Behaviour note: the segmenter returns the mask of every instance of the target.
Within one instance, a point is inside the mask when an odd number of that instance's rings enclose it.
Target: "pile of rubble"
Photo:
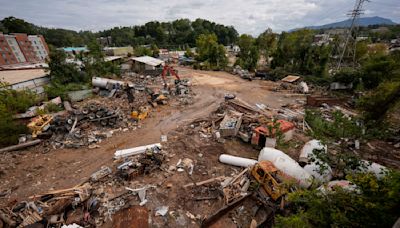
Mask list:
[[[116,213],[121,210],[136,205],[144,206],[147,202],[146,195],[146,191],[156,186],[142,185],[131,181],[135,177],[146,175],[159,169],[164,161],[164,154],[160,147],[156,146],[146,146],[144,150],[140,149],[139,154],[133,155],[124,155],[124,159],[117,160],[118,164],[114,171],[108,167],[103,167],[98,171],[92,174],[87,181],[72,188],[52,191],[43,194],[31,196],[28,201],[16,202],[12,202],[9,206],[0,210],[0,221],[11,227],[24,227],[35,224],[41,227],[69,227],[64,224],[73,224],[77,227],[96,227],[100,226],[106,222],[111,222]]]
[[[129,126],[126,118],[121,111],[121,110],[113,108],[109,108],[100,104],[94,103],[90,103],[90,104],[72,112],[71,114],[63,116],[55,116],[53,119],[47,132],[51,134],[50,142],[54,148],[67,147],[72,147],[76,148],[82,146],[88,146],[94,143],[100,142],[104,138],[111,137],[113,133],[111,129],[128,128]]]

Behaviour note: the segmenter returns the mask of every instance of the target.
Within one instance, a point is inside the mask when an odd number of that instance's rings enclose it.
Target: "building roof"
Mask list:
[[[289,75],[285,77],[286,78],[281,79],[281,81],[286,82],[292,83],[300,79],[300,77],[298,76]]]
[[[147,64],[147,65],[156,66],[163,64],[164,64],[164,61],[148,56],[143,56],[139,57],[135,57],[129,58],[135,61]]]
[[[0,71],[0,80],[1,82],[5,82],[11,85],[12,85],[27,81],[34,79],[43,77],[47,75],[47,74],[44,69],[27,69],[23,70],[6,70]]]
[[[26,69],[43,68],[48,68],[48,64],[43,62],[44,63],[21,63],[9,65],[6,65],[0,66],[0,70],[21,70]]]
[[[104,61],[107,62],[116,60],[121,59],[124,57],[122,56],[106,56],[105,58],[104,56]]]
[[[71,52],[73,51],[80,52],[84,51],[82,52],[86,52],[89,50],[85,47],[64,47],[66,48],[61,48],[66,52]]]

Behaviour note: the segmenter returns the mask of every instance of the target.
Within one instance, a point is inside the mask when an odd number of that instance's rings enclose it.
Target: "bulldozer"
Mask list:
[[[27,126],[32,132],[32,137],[35,138],[48,128],[50,125],[50,123],[53,119],[54,118],[50,115],[44,114],[46,115],[41,115],[34,118]]]

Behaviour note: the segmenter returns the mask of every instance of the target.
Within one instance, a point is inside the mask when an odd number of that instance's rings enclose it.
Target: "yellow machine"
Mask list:
[[[32,137],[36,139],[37,135],[41,134],[43,130],[45,127],[49,126],[49,125],[53,118],[51,115],[41,115],[32,119],[32,120],[27,126],[32,132]]]
[[[144,120],[146,117],[147,119],[148,113],[149,111],[147,107],[138,107],[140,108],[136,111],[132,111],[131,113],[131,117],[135,120],[137,121]]]
[[[287,193],[287,191],[283,185],[282,183],[278,182],[280,177],[281,178],[284,176],[271,162],[267,161],[261,161],[254,165],[251,170],[251,174],[254,178],[260,185],[264,191],[268,194],[269,197],[276,201],[278,199],[283,195]]]

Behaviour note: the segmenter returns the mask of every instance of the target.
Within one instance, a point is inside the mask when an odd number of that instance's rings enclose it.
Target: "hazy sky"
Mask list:
[[[187,18],[191,19],[202,18],[227,25],[232,25],[241,33],[248,33],[256,35],[270,27],[277,32],[312,25],[319,25],[339,21],[347,18],[346,13],[353,8],[355,0],[183,0],[64,0],[0,0],[0,18],[13,16],[24,19],[35,24],[50,27],[58,27],[76,30],[90,30],[95,31],[118,26],[140,25],[152,20],[169,21],[180,18]],[[400,24],[400,0],[372,0],[364,4],[365,16],[379,16],[388,18]]]

